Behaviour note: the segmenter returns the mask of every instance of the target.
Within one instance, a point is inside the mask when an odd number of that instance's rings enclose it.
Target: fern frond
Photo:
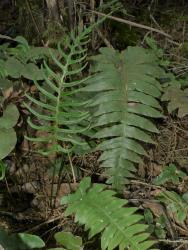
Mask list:
[[[112,49],[106,48],[102,48],[99,55],[92,57],[94,64],[91,70],[95,74],[91,79],[87,80],[87,85],[82,89],[94,95],[88,107],[93,109],[93,125],[98,131],[94,137],[104,140],[96,149],[104,151],[99,159],[101,166],[107,168],[107,175],[110,176],[108,183],[112,183],[115,188],[121,189],[123,185],[129,182],[127,178],[132,177],[136,170],[133,163],[137,163],[142,162],[142,156],[147,155],[142,145],[144,143],[154,143],[148,132],[158,133],[157,127],[147,118],[162,118],[160,103],[156,100],[161,96],[161,87],[157,79],[163,74],[163,70],[158,65],[158,58],[148,50],[138,47],[128,47],[127,50],[120,53]]]
[[[37,123],[28,118],[28,123],[31,128],[35,130],[44,132],[44,136],[40,136],[39,138],[27,138],[28,140],[42,142],[52,144],[51,148],[48,147],[47,152],[45,149],[41,151],[43,154],[47,154],[55,152],[60,152],[67,153],[72,151],[77,144],[78,146],[86,145],[78,135],[82,133],[88,127],[82,128],[75,128],[75,124],[78,125],[84,120],[88,118],[89,113],[83,109],[87,102],[83,101],[77,100],[76,95],[79,90],[79,86],[85,82],[88,78],[80,79],[80,75],[87,65],[86,59],[87,53],[87,49],[83,47],[89,40],[89,34],[92,28],[88,28],[78,36],[75,36],[74,31],[71,35],[71,39],[67,45],[67,52],[64,51],[59,44],[58,49],[59,54],[58,59],[51,51],[51,57],[57,69],[57,72],[53,71],[45,61],[43,70],[45,73],[45,83],[41,84],[35,81],[35,85],[38,91],[43,98],[36,98],[26,94],[26,96],[32,105],[26,103],[25,105],[30,112],[38,121]]]
[[[121,250],[127,249],[134,250],[145,250],[150,248],[155,242],[148,240],[149,234],[145,232],[147,226],[139,222],[143,218],[140,214],[135,214],[137,208],[128,207],[124,207],[128,202],[113,196],[117,193],[111,190],[104,190],[106,186],[102,184],[98,184],[91,186],[91,181],[89,176],[81,181],[78,189],[75,193],[63,198],[61,203],[69,205],[65,212],[66,217],[67,216],[75,213],[75,221],[85,226],[85,230],[90,230],[89,234],[89,238],[90,238],[97,234],[102,233],[101,238],[101,249],[104,250],[106,249],[111,250],[115,249],[117,246]]]

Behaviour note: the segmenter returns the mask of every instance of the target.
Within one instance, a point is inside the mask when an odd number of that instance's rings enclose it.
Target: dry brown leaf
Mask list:
[[[143,207],[145,208],[149,208],[156,217],[160,217],[160,216],[165,214],[163,206],[159,203],[150,201],[146,201],[145,203],[144,201]]]
[[[3,96],[6,100],[7,99],[12,95],[13,91],[13,87],[11,87],[7,89],[2,91]]]

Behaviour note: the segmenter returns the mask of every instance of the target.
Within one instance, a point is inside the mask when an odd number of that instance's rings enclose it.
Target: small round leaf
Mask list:
[[[27,245],[29,249],[37,248],[41,248],[45,246],[45,244],[43,240],[38,236],[24,233],[19,233],[19,235],[18,233],[19,237],[25,245]]]
[[[7,129],[11,128],[15,126],[19,118],[19,112],[16,106],[17,105],[11,104],[9,105],[8,105],[4,112],[2,117],[0,117],[0,129],[2,128]]]

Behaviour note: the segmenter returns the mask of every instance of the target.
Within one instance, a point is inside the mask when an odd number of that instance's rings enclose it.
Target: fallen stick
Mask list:
[[[97,11],[91,10],[89,10],[93,13],[100,16],[106,17],[110,19],[114,20],[118,22],[124,23],[131,26],[140,28],[155,32],[160,34],[166,37],[171,38],[172,38],[172,36],[168,34],[163,31],[141,24],[131,21],[117,17],[109,15],[108,15]]]

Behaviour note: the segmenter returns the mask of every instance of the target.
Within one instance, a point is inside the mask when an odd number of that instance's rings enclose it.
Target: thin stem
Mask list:
[[[58,175],[57,187],[56,194],[54,202],[54,208],[56,203],[56,202],[59,192],[61,184],[62,176],[63,168],[64,158],[62,154],[61,163],[61,164]]]
[[[73,165],[72,160],[69,153],[68,154],[69,161],[71,168],[73,179],[73,183],[76,184],[76,179]]]
[[[54,165],[53,168],[53,174],[52,179],[51,190],[50,205],[50,206],[53,211],[54,205],[52,208],[53,196],[53,191],[55,180],[56,168],[56,164],[52,164]],[[55,205],[55,200],[54,203]]]

